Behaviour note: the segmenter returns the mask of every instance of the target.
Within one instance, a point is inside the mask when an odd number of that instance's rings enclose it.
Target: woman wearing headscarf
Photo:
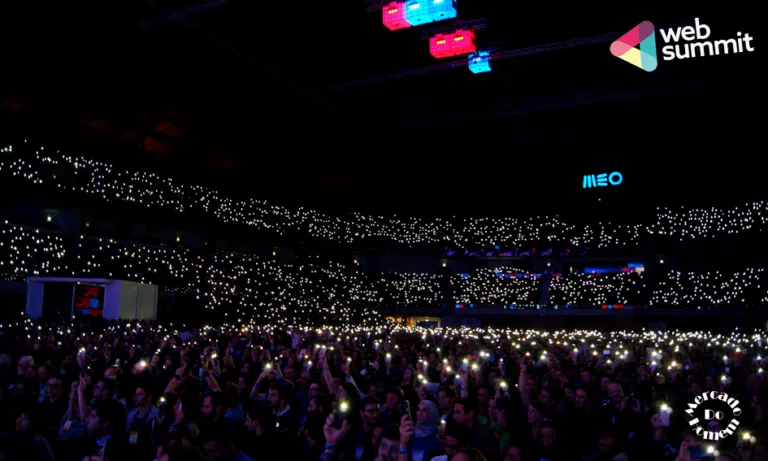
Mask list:
[[[438,427],[440,423],[440,417],[438,408],[436,404],[429,400],[422,400],[418,405],[416,415],[416,422],[412,442],[412,461],[421,461],[431,459],[430,454],[440,450],[440,442],[438,436]]]

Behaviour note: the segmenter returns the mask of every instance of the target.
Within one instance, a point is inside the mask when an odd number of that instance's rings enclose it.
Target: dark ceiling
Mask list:
[[[419,29],[390,32],[381,25],[380,12],[368,12],[363,0],[257,1],[141,0],[46,6],[21,1],[3,14],[3,137],[33,136],[115,162],[228,188],[235,193],[268,198],[279,202],[340,210],[403,210],[416,213],[475,212],[514,213],[506,204],[515,201],[515,208],[574,207],[596,198],[580,192],[580,175],[605,169],[631,171],[621,198],[639,203],[699,198],[707,202],[725,194],[710,185],[729,171],[742,178],[754,142],[752,131],[764,102],[764,71],[757,64],[761,49],[756,37],[756,53],[661,64],[657,72],[645,73],[609,55],[610,40],[646,18],[661,27],[688,24],[698,15],[726,38],[741,30],[759,32],[753,11],[687,9],[645,2],[618,11],[543,3],[521,9],[517,2],[458,0],[462,19],[484,19],[488,26],[477,33],[480,44],[506,51],[602,35],[598,44],[496,61],[490,74],[473,75],[464,67],[440,69]],[[751,182],[740,179],[738,190],[751,197]],[[744,156],[743,164],[733,165],[733,157]]]

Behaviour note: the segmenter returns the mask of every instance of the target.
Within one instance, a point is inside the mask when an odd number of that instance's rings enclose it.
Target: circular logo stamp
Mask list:
[[[695,434],[705,440],[717,441],[734,434],[740,423],[737,418],[742,415],[742,411],[739,407],[740,402],[724,392],[710,391],[695,397],[693,402],[688,402],[688,407],[685,411],[690,418],[689,424],[694,430]]]

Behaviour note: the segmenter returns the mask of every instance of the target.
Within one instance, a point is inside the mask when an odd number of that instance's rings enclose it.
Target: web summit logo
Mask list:
[[[736,418],[743,413],[739,406],[739,401],[731,397],[726,392],[710,391],[695,397],[693,404],[688,402],[688,407],[685,411],[691,419],[688,424],[694,428],[694,433],[705,440],[717,441],[733,435],[740,423]],[[706,428],[701,425],[706,423]]]
[[[711,35],[711,27],[701,23],[699,18],[695,18],[693,26],[686,26],[659,30],[663,41],[666,45],[662,47],[663,60],[667,61],[750,52],[755,49],[752,43],[753,37],[747,33],[737,32],[737,38],[718,40],[708,40]],[[656,42],[654,25],[648,21],[643,21],[611,44],[610,50],[613,55],[648,72],[654,71],[658,66]]]

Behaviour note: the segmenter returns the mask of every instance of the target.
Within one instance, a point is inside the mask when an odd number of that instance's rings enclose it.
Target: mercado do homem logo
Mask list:
[[[693,403],[688,403],[688,408],[684,411],[690,418],[689,425],[694,428],[694,433],[705,440],[716,441],[733,434],[740,423],[737,418],[743,413],[739,406],[740,402],[723,392],[709,391],[695,397]],[[716,423],[716,430],[712,427],[712,423]]]
[[[699,18],[695,18],[694,25],[667,29],[658,29],[662,39],[665,44],[662,48],[663,61],[667,61],[732,54],[736,54],[754,51],[753,37],[746,33],[738,32],[736,38],[713,40],[709,40],[712,33],[711,27],[700,22]],[[648,72],[654,71],[658,65],[655,29],[654,25],[648,21],[643,21],[611,44],[610,50],[613,55]]]

